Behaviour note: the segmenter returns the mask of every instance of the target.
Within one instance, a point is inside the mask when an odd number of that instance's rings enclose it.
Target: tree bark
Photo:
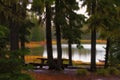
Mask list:
[[[105,63],[104,68],[108,68],[109,64],[108,63],[109,51],[110,53],[109,49],[110,51],[110,39],[108,37],[106,45],[106,50],[105,59]]]
[[[25,37],[24,34],[20,40],[20,45],[21,49],[25,49]]]
[[[53,53],[52,48],[52,40],[51,35],[52,37],[51,28],[51,7],[49,3],[50,2],[46,2],[45,4],[46,8],[46,40],[47,46],[46,44],[47,48],[47,56],[48,54],[47,58],[48,56],[48,61],[49,69],[54,69],[55,67],[53,66],[55,66],[52,53]]]
[[[57,62],[58,70],[61,70],[62,68],[62,53],[61,40],[61,28],[60,27],[58,19],[59,21],[58,17],[59,19],[60,17],[59,13],[60,15],[59,11],[60,13],[60,8],[59,3],[60,5],[60,0],[56,0],[55,3],[55,9],[56,13],[55,17],[56,21],[55,22],[56,34],[57,48],[58,57],[57,58]]]
[[[68,47],[69,59],[69,65],[72,66],[72,45],[69,39],[68,41]]]
[[[10,25],[10,50],[13,51],[20,49],[19,48],[19,32],[18,29],[19,31],[19,26],[16,26],[16,23],[11,22]]]
[[[92,26],[91,31],[91,62],[90,69],[92,72],[96,71],[96,26],[95,26],[91,24],[91,28]],[[93,0],[91,6],[91,16],[95,14],[96,12],[95,7],[96,9],[97,1],[98,0]]]
[[[59,24],[58,27],[56,24],[56,31],[57,43],[57,51],[58,55],[57,58],[57,62],[58,70],[61,70],[62,68],[62,53],[61,40],[61,33],[59,32],[61,32]]]
[[[90,70],[92,71],[96,71],[96,28],[94,27],[91,32],[91,61]]]

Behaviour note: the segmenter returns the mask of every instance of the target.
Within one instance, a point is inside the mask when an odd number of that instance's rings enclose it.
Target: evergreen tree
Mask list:
[[[63,21],[61,25],[62,25],[62,34],[63,38],[68,40],[68,48],[69,60],[69,64],[72,65],[72,44],[74,43],[78,44],[79,47],[80,45],[81,33],[82,33],[81,29],[80,29],[84,23],[84,21],[85,17],[83,15],[75,13],[74,11],[79,9],[78,4],[75,0],[70,0],[72,1],[66,0],[64,1],[63,2],[63,10],[62,11],[66,14],[62,14],[64,18],[63,18],[62,22]]]
[[[54,21],[55,24],[56,34],[57,48],[57,53],[58,55],[57,60],[57,64],[58,70],[61,70],[62,66],[62,53],[61,40],[61,27],[59,21],[60,23],[61,17],[61,13],[62,15],[61,10],[61,4],[62,6],[61,0],[55,0],[55,21],[54,19],[55,23]]]
[[[49,69],[55,69],[55,65],[56,65],[54,62],[52,52],[53,54],[52,47],[52,40],[51,36],[52,38],[51,27],[51,19],[52,15],[51,12],[52,14],[51,10],[51,6],[49,2],[47,1],[45,2],[46,10],[46,37],[47,49],[48,61]]]
[[[82,7],[83,6],[87,5],[85,6],[87,6],[87,11],[90,17],[89,18],[88,23],[91,30],[91,63],[90,70],[92,71],[96,71],[96,36],[97,22],[95,16],[95,15],[97,11],[96,10],[97,5],[98,1],[97,3],[98,0],[80,0],[83,1]]]
[[[19,1],[13,0],[7,1],[3,0],[5,1],[0,1],[1,7],[2,7],[0,11],[1,11],[1,16],[4,16],[1,18],[5,20],[4,21],[5,25],[9,26],[10,32],[10,48],[12,51],[20,49],[19,48],[19,43],[18,45],[19,41],[19,32],[21,20],[22,21],[25,19],[26,13],[25,14],[26,10],[26,6],[28,2],[27,0],[23,0]],[[2,23],[2,20],[1,21]]]
[[[53,1],[49,1],[45,0],[47,1],[41,0],[33,0],[33,5],[32,9],[34,12],[35,10],[38,16],[39,14],[39,19],[42,19],[40,17],[44,11],[44,8],[46,8],[46,14],[45,18],[46,22],[46,39],[47,53],[48,61],[49,69],[55,69],[56,67],[55,68],[56,64],[54,62],[53,57],[52,44],[52,37],[51,26],[51,22],[52,12],[51,5]]]

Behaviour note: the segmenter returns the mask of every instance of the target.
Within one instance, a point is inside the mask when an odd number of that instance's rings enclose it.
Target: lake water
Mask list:
[[[90,52],[91,48],[91,45],[89,44],[83,44],[81,45],[85,48],[81,49],[78,49],[76,46],[78,45],[74,44],[72,46],[72,60],[81,61],[86,62],[90,62],[91,58],[91,50]],[[105,49],[103,49],[107,46],[104,44],[97,44],[96,47],[96,61],[97,63],[99,59],[104,60],[105,56]],[[62,44],[62,58],[67,58],[68,60],[68,45],[66,44]],[[53,45],[53,54],[54,58],[57,58],[57,52],[56,45]],[[43,53],[43,57],[47,57],[46,46]]]

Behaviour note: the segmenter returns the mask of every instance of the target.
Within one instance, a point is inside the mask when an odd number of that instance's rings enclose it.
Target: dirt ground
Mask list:
[[[35,80],[120,80],[120,76],[113,76],[115,75],[107,76],[100,76],[93,74],[95,73],[90,73],[89,75],[85,76],[80,76],[76,75],[76,71],[74,70],[66,70],[59,72],[55,71],[43,70],[33,70],[35,71],[30,71],[30,74],[33,75],[31,76],[35,78]]]

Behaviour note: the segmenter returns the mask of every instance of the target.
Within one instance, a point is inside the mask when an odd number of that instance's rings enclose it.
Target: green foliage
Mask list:
[[[61,25],[62,33],[63,38],[68,40],[72,43],[75,43],[80,44],[80,41],[78,41],[82,38],[81,37],[82,32],[80,28],[83,26],[85,17],[83,15],[74,13],[74,10],[78,10],[79,9],[78,4],[75,0],[70,0],[72,1],[67,0],[62,2],[61,3],[62,6],[59,8],[63,9],[60,14],[61,18],[60,16],[60,20],[57,20],[59,21],[57,22],[62,21]],[[63,13],[65,14],[62,14]]]
[[[30,51],[31,49],[30,55],[38,55],[42,56],[43,55],[44,47],[40,46],[40,47],[31,48]]]
[[[119,71],[120,69],[120,65],[119,63],[116,67]]]
[[[21,21],[19,32],[19,37],[21,41],[28,42],[30,41],[30,37],[29,37],[31,33],[32,32],[30,32],[33,27],[35,26],[33,22],[31,20],[27,19],[25,19],[22,23]]]
[[[45,37],[45,34],[44,29],[46,28],[39,26],[41,25],[37,25],[32,29],[31,34],[31,41],[43,41]],[[41,34],[42,34],[42,35],[41,36]]]
[[[8,42],[8,37],[9,29],[8,31],[7,27],[3,26],[0,25],[0,50],[3,49],[5,49]]]
[[[0,20],[0,24],[2,22],[7,24],[10,25],[10,22],[15,22],[16,23],[20,21],[24,20],[25,16],[26,16],[25,11],[26,13],[26,7],[28,3],[28,0],[19,0],[21,1],[17,0],[8,0],[10,1],[2,0],[4,1],[0,1],[0,7],[2,7],[2,9],[0,9],[0,14],[1,12],[0,16],[2,17]]]
[[[32,11],[38,12],[38,14],[42,14],[42,13],[44,10],[44,3],[45,5],[44,0],[33,0],[32,7]]]
[[[105,69],[101,69],[97,70],[96,74],[98,75],[105,76],[109,76],[109,72]]]
[[[89,72],[85,69],[78,69],[76,72],[77,75],[80,76],[84,76],[89,75]]]
[[[0,80],[34,80],[30,75],[22,73],[12,73],[14,74],[10,73],[2,73],[4,74],[0,74]]]
[[[117,68],[113,67],[111,67],[107,69],[110,75],[119,75],[120,73],[120,72]]]
[[[14,46],[17,46],[16,48],[18,48],[18,45],[17,43],[19,39],[18,38],[22,39],[20,38],[22,38],[23,41],[23,38],[25,43],[26,41],[26,34],[27,36],[29,32],[27,32],[29,31],[25,29],[27,28],[28,30],[28,25],[26,27],[26,24],[28,24],[27,21],[25,20],[26,18],[26,14],[27,10],[26,12],[27,8],[26,10],[28,3],[29,5],[28,0],[8,0],[10,1],[2,0],[4,1],[0,1],[0,7],[4,8],[2,9],[4,10],[0,9],[0,18],[1,16],[0,21],[0,25],[5,25],[6,27],[6,25],[10,28],[8,28],[10,31],[9,36],[5,36],[8,38],[9,38],[10,44],[11,49],[15,49]],[[11,36],[14,35],[13,37]],[[20,37],[18,37],[19,35]],[[12,41],[13,40],[15,41]],[[15,45],[12,45],[13,44]]]
[[[32,13],[32,19],[31,17],[33,24],[34,22],[34,26],[31,30],[31,34],[30,38],[32,38],[29,40],[34,41],[39,41],[44,40],[45,36],[45,27],[44,26],[39,24],[38,22],[37,15],[33,15]],[[41,36],[41,34],[42,34],[42,35]]]
[[[23,58],[21,58],[21,54],[18,54],[20,53],[16,51],[14,52],[3,52],[4,56],[3,54],[2,57],[0,59],[0,80],[32,80],[32,78],[28,75],[22,72],[23,69],[24,71],[24,67],[25,67],[23,62]]]
[[[120,45],[119,47],[120,44],[119,37],[116,39],[112,39],[111,44],[110,53],[109,58],[109,62],[110,66],[114,66],[114,67],[118,65],[119,63],[120,65]]]
[[[105,76],[115,75],[119,75],[120,73],[120,72],[117,68],[113,67],[112,67],[105,69],[101,69],[97,70],[96,74],[98,75]]]

